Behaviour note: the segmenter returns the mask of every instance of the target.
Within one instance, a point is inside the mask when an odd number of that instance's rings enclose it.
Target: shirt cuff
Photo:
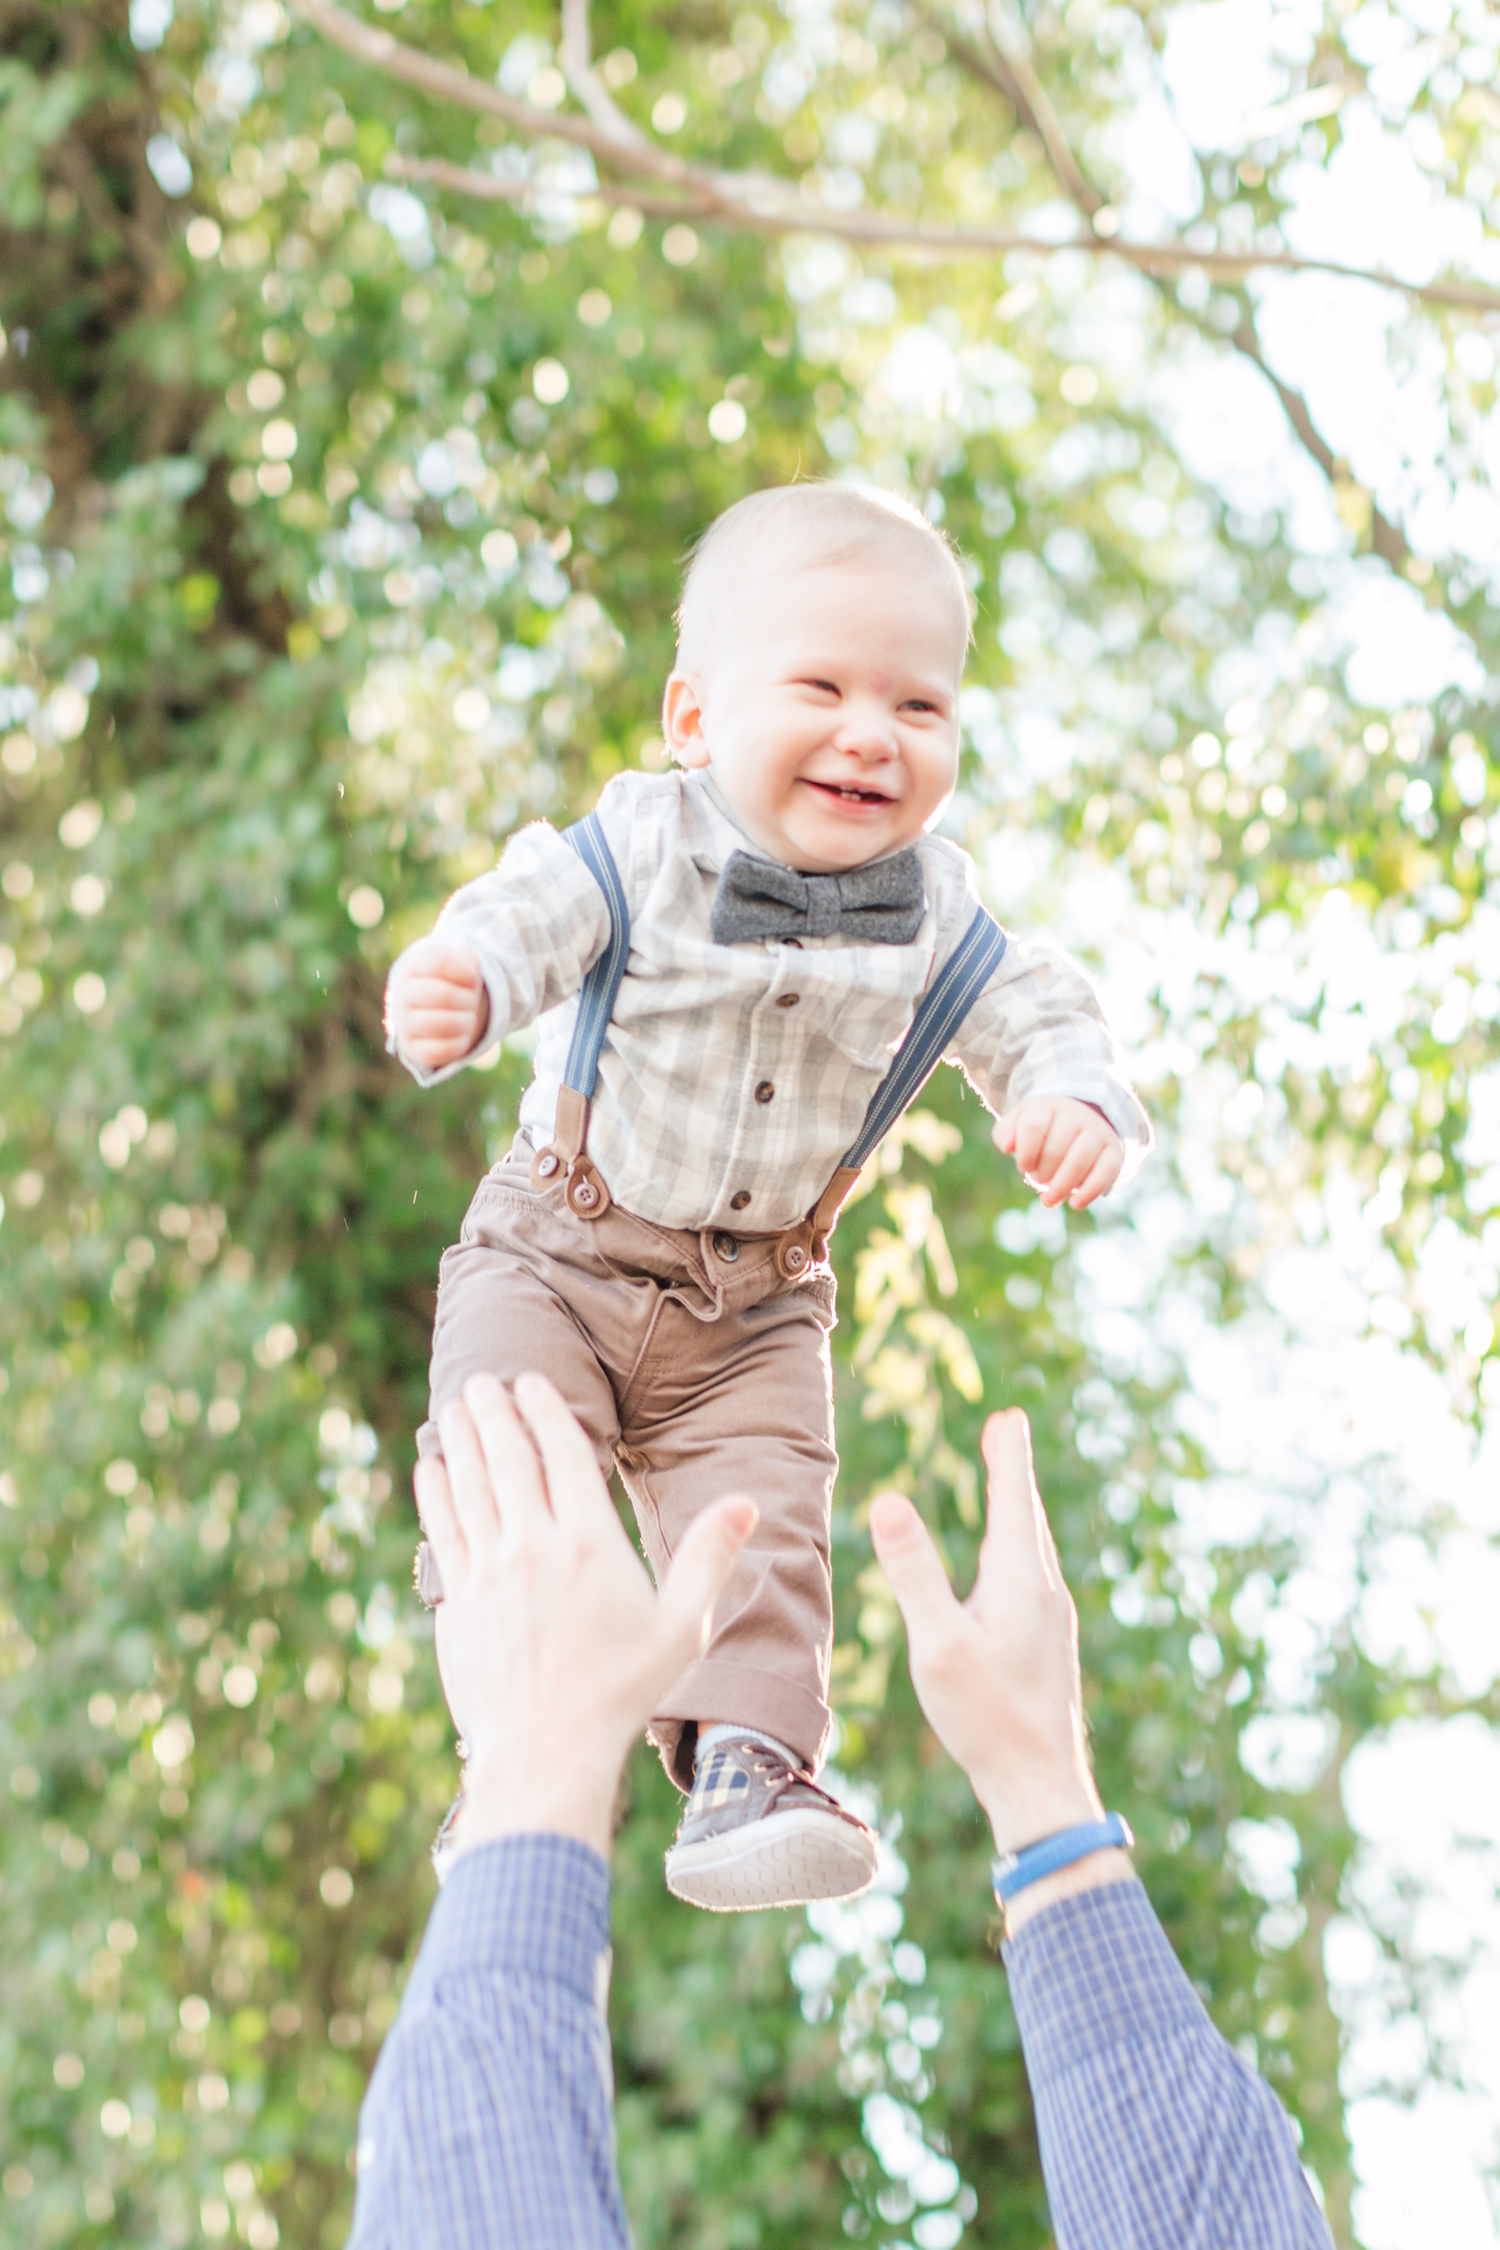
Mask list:
[[[420,1088],[425,1090],[445,1082],[469,1067],[500,1042],[501,1034],[490,1035],[490,1026],[496,1019],[494,990],[487,978],[491,1013],[479,1042],[464,1055],[447,1065],[435,1068],[424,1066],[412,1059],[394,1033],[387,1033],[386,1052],[400,1062]]]
[[[1029,2078],[1038,2090],[1102,2051],[1211,2030],[1210,2020],[1176,1956],[1139,1880],[1103,1884],[1065,1897],[1037,1914],[1002,1948]]]
[[[422,1979],[438,1981],[453,1973],[531,1972],[573,1989],[592,2004],[598,2002],[610,1950],[610,1873],[606,1861],[581,1841],[560,1835],[536,1833],[496,1838],[467,1850],[455,1861],[433,1911],[422,1950]]]

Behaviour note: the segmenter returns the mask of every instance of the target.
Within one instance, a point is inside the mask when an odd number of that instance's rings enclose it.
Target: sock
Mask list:
[[[695,1747],[695,1778],[706,1754],[722,1744],[734,1741],[751,1740],[767,1748],[784,1759],[796,1770],[803,1770],[803,1763],[798,1754],[776,1738],[754,1727],[726,1723],[714,1725],[699,1731]]]

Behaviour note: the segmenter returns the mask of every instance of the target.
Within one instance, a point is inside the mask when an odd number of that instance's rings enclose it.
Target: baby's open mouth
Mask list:
[[[884,793],[879,791],[810,780],[807,785],[839,801],[876,805],[884,805],[893,801]]]

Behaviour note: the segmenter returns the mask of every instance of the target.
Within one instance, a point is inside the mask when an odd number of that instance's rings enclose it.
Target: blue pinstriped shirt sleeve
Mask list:
[[[1075,1894],[1039,1913],[1004,1950],[1035,2108],[1043,2167],[1058,2250],[1332,2250],[1329,2231],[1301,2169],[1288,2119],[1263,2078],[1236,2055],[1211,2022],[1168,1942],[1141,1885],[1126,1881]]]
[[[498,1838],[458,1859],[436,1905],[394,2029],[382,2052],[361,2112],[352,2250],[625,2250],[628,2239],[613,2138],[611,2062],[604,2008],[609,1962],[609,1871],[603,1859],[579,1842],[552,1834]]]

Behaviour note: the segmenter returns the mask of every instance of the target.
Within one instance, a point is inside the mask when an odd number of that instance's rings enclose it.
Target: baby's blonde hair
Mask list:
[[[946,535],[907,500],[879,489],[811,479],[754,493],[731,506],[711,524],[692,550],[677,614],[679,668],[700,669],[705,664],[716,619],[724,613],[732,588],[743,589],[748,567],[758,550],[795,542],[803,566],[863,560],[874,542],[900,542],[948,579],[966,643],[971,628],[972,604],[956,550]]]

